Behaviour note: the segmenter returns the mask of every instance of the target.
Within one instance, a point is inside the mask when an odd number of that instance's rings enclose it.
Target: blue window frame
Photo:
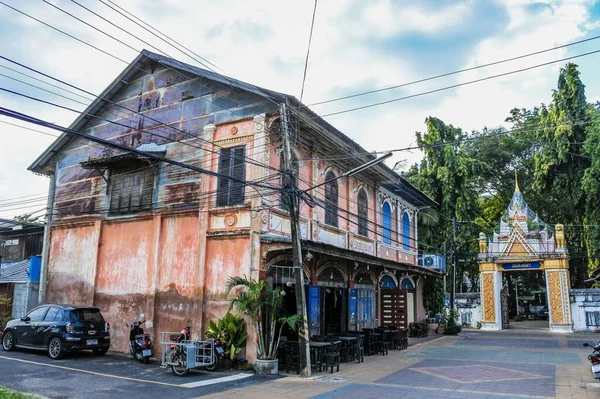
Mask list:
[[[401,282],[401,289],[409,289],[411,290],[415,288],[413,284],[410,279],[406,278],[404,278]]]
[[[392,277],[385,275],[381,280],[380,284],[381,288],[396,288],[397,286],[395,282]]]
[[[391,245],[392,230],[391,232],[392,222],[392,218],[391,209],[390,205],[386,202],[383,206],[383,242]]]
[[[403,215],[402,219],[403,225],[403,248],[405,249],[409,249],[410,247],[410,219],[406,211]]]

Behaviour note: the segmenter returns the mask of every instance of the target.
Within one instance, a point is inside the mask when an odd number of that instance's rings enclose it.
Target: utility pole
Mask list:
[[[299,219],[299,201],[298,190],[296,186],[296,177],[291,174],[295,170],[292,166],[292,154],[289,139],[289,122],[286,104],[282,103],[280,109],[283,140],[284,176],[284,194],[287,195],[290,218],[290,224],[292,240],[293,264],[295,279],[295,289],[297,313],[301,318],[301,324],[299,328],[299,357],[301,377],[309,377],[312,375],[311,371],[307,313],[303,273],[303,263],[301,247],[301,239]]]
[[[456,279],[457,257],[457,253],[456,230],[456,219],[452,217],[452,274],[451,281],[450,304],[450,309],[454,309],[455,297]]]

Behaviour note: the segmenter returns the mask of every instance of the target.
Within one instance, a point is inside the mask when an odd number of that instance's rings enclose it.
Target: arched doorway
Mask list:
[[[286,254],[273,257],[267,264],[266,276],[265,280],[269,288],[283,290],[283,311],[285,315],[292,315],[297,313],[296,300],[296,293],[295,270],[293,267],[293,261],[291,255]],[[283,328],[282,335],[293,341],[298,339],[298,332],[290,328],[287,325]],[[304,267],[303,274],[305,287],[309,286],[308,271]]]
[[[321,334],[333,334],[347,330],[347,308],[348,300],[347,277],[341,268],[336,265],[329,265],[321,268],[318,272],[318,285],[320,288],[320,304]]]
[[[409,324],[415,322],[415,301],[416,289],[415,285],[413,281],[410,277],[405,277],[401,279],[400,285],[400,289],[405,293],[406,299],[406,323]]]
[[[355,287],[349,290],[350,299],[349,300],[349,330],[355,331],[359,331],[363,328],[372,328],[376,327],[375,322],[376,294],[376,278],[371,272],[363,269],[357,272],[353,279]]]
[[[399,328],[407,328],[407,310],[406,291],[400,290],[396,277],[392,274],[388,272],[383,272],[379,279],[380,294],[379,296],[380,300],[379,315],[380,324],[384,326],[393,326]]]

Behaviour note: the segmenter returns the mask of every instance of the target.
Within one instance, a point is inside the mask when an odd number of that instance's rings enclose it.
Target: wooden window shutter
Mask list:
[[[231,184],[230,205],[237,204],[241,204],[244,202],[244,198],[245,184],[241,182],[245,180],[245,150],[245,146],[239,146],[233,148],[233,155],[232,164],[233,168],[231,176],[239,181],[231,180]]]
[[[218,176],[217,199],[217,206],[224,206],[244,203],[244,197],[245,185],[243,182],[245,179],[245,146],[238,146],[220,150],[219,168],[219,172],[222,176]],[[232,180],[232,178],[237,180]]]
[[[229,176],[230,174],[230,168],[232,148],[225,148],[220,151],[219,168],[219,174],[223,175],[218,177],[217,190],[217,206],[223,206],[228,205],[229,179],[222,176]]]

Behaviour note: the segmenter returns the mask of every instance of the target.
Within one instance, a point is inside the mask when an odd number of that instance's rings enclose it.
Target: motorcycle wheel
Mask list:
[[[173,373],[178,376],[182,377],[188,374],[189,373],[189,369],[187,367],[186,360],[185,356],[181,355],[182,354],[178,354],[173,357],[172,361],[178,363],[178,365],[175,365],[171,366],[172,370]]]
[[[207,366],[205,366],[205,370],[209,371],[213,371],[217,369],[218,365],[218,358],[215,358],[215,360],[211,365]]]
[[[150,357],[147,357],[147,356],[143,358],[143,363],[145,364],[149,364],[150,360]]]

